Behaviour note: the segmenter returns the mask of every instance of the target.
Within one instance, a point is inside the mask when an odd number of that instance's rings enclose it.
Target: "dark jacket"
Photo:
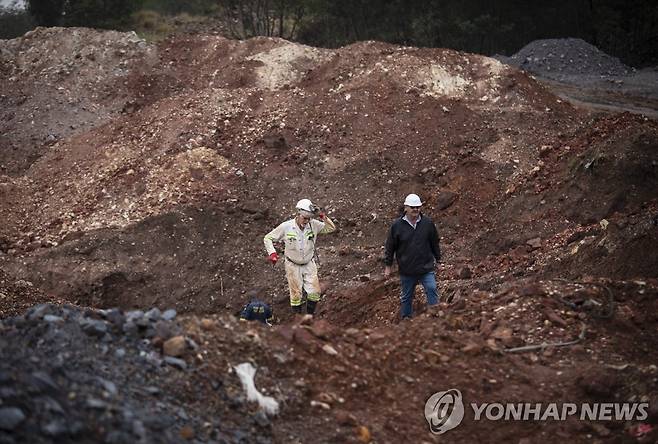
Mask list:
[[[421,219],[417,224],[415,229],[401,217],[395,220],[389,230],[385,246],[385,265],[390,266],[393,262],[393,256],[395,255],[401,275],[419,275],[434,271],[435,263],[439,261],[441,257],[438,232],[433,222],[426,215],[421,215]]]

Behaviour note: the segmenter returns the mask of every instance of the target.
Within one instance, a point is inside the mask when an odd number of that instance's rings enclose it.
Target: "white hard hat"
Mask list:
[[[415,194],[410,194],[406,196],[404,203],[405,206],[409,206],[416,207],[422,206],[422,204],[421,200],[419,196]]]
[[[313,209],[314,207],[310,199],[302,199],[298,201],[296,205],[296,209],[306,211],[310,213],[313,213]]]

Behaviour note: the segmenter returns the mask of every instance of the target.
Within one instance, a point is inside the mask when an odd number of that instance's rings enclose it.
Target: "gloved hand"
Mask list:
[[[323,210],[321,206],[314,204],[312,204],[311,207],[312,212],[314,213],[314,217],[315,217],[321,220],[324,220],[325,215]]]
[[[269,255],[268,259],[272,264],[276,264],[279,258],[277,253],[275,252],[274,252]]]

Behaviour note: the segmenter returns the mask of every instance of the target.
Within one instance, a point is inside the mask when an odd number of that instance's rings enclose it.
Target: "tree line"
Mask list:
[[[183,2],[175,0],[26,0],[27,10],[35,24],[46,26],[82,26],[117,29],[130,29],[132,14],[139,10],[148,9],[166,15],[185,13],[208,16],[225,24],[232,37],[247,38],[258,35],[276,36],[319,47],[337,47],[363,40],[378,40],[404,45],[427,47],[443,47],[489,55],[498,54],[512,55],[529,42],[537,39],[571,37],[581,38],[634,67],[658,64],[658,3],[654,0],[555,0],[548,2],[529,2],[521,0],[218,0],[190,0]]]

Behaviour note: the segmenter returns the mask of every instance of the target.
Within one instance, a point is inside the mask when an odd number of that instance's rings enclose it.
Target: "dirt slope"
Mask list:
[[[526,74],[490,58],[440,49],[419,49],[366,41],[335,50],[316,49],[268,37],[236,42],[215,36],[180,36],[153,46],[125,34],[55,28],[39,29],[20,39],[0,42],[3,116],[0,207],[5,217],[0,230],[0,266],[12,279],[28,282],[46,298],[97,308],[174,308],[190,315],[188,331],[207,345],[217,376],[245,355],[271,370],[266,383],[280,383],[290,404],[266,435],[277,442],[308,442],[315,437],[298,418],[307,416],[311,399],[331,404],[329,414],[321,408],[308,419],[324,442],[357,440],[354,426],[366,425],[378,442],[433,440],[421,415],[407,417],[404,412],[421,411],[427,397],[447,384],[460,388],[472,399],[557,399],[590,400],[580,381],[608,372],[619,381],[603,398],[656,396],[656,385],[632,385],[652,374],[654,344],[658,235],[658,122],[637,114],[593,114],[572,107]],[[292,214],[293,203],[305,196],[324,206],[340,230],[320,241],[321,278],[327,288],[317,317],[332,322],[330,341],[342,358],[332,358],[320,349],[323,340],[290,322],[283,271],[265,262],[262,235]],[[446,304],[439,319],[423,315],[407,325],[397,325],[397,282],[381,280],[383,240],[405,194],[415,191],[427,202],[423,211],[439,225],[444,256],[439,285]],[[235,327],[199,332],[197,315],[231,314],[243,305],[251,289],[273,302],[282,325],[272,334],[261,330],[248,354],[228,338]],[[548,436],[586,438],[594,429],[602,439],[627,437],[631,423],[597,430],[581,423],[552,425],[477,424],[464,428],[459,442],[523,439],[546,441]],[[500,351],[504,347],[552,339],[567,340],[577,337],[584,322],[589,333],[581,348],[513,357]],[[608,321],[554,299],[604,300],[612,290],[619,314]],[[15,298],[3,298],[3,314],[19,313]],[[270,349],[286,350],[296,343],[293,358],[275,358]],[[632,365],[623,377],[605,365]],[[553,386],[554,372],[561,372],[560,384]]]
[[[290,214],[291,203],[306,194],[327,207],[338,222],[342,232],[325,243],[326,272],[342,273],[331,283],[338,286],[359,274],[376,271],[383,236],[401,198],[411,190],[428,197],[427,211],[441,226],[448,263],[502,254],[536,236],[548,238],[569,227],[599,221],[577,215],[581,203],[566,201],[555,189],[571,179],[567,167],[589,144],[581,131],[591,131],[592,118],[575,111],[523,74],[491,59],[442,50],[399,48],[378,43],[361,43],[335,51],[317,50],[270,38],[238,42],[216,37],[181,38],[144,51],[159,59],[147,73],[144,66],[125,75],[123,91],[132,95],[125,98],[124,112],[108,123],[56,143],[20,177],[6,177],[2,192],[13,211],[2,230],[6,248],[26,257],[31,279],[60,295],[87,301],[94,289],[107,280],[115,282],[113,288],[139,289],[161,285],[144,303],[153,302],[153,294],[182,286],[182,295],[163,300],[208,309],[213,295],[277,283],[276,295],[282,290],[280,273],[263,266],[261,236]],[[138,266],[138,257],[170,256],[172,246],[163,244],[156,217],[180,220],[172,224],[170,236],[190,270],[186,275],[195,285],[180,285],[180,268],[177,259]],[[655,122],[638,119],[626,132],[646,134],[649,156],[655,140]],[[77,273],[79,261],[102,241],[114,252],[84,263],[84,273]],[[599,123],[610,135],[630,119]],[[604,207],[612,196],[595,190],[591,200]],[[647,182],[639,202],[656,189],[654,180]],[[186,235],[195,213],[203,220]],[[42,97],[36,84],[31,84],[34,97]],[[126,233],[131,242],[117,242]],[[41,31],[48,40],[53,30]],[[200,228],[206,233],[194,240]],[[558,216],[568,211],[568,221]],[[605,217],[604,208],[595,217]]]

